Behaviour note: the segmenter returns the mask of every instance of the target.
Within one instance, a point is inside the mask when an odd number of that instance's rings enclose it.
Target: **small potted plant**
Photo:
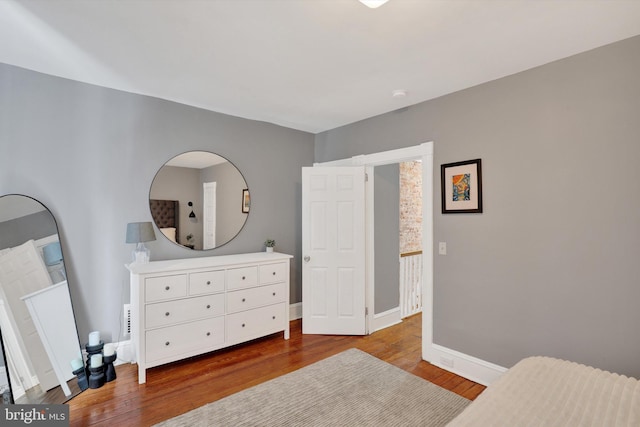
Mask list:
[[[274,251],[274,247],[276,243],[275,240],[271,239],[266,239],[268,240],[265,240],[264,244],[266,248],[266,252],[272,252]]]
[[[186,246],[192,249],[194,249],[194,237],[192,233],[191,233],[186,236],[187,244]]]

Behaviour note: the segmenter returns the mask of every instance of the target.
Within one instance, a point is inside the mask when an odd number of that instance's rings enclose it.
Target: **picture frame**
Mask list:
[[[474,159],[465,161],[443,164],[441,166],[441,183],[442,213],[483,213],[481,159]]]
[[[249,213],[250,207],[250,197],[249,190],[247,189],[243,189],[242,192],[242,213]]]

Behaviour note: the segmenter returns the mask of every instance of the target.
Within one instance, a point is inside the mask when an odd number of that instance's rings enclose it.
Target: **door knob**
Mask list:
[[[310,260],[310,256],[305,256],[304,259],[305,262],[309,262]]]

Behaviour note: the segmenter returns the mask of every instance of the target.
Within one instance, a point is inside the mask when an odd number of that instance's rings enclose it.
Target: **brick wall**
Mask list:
[[[422,164],[418,161],[400,163],[400,254],[404,253],[422,250]]]

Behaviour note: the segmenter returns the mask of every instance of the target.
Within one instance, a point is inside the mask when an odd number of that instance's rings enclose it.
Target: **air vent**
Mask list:
[[[123,335],[128,336],[126,335],[130,335],[131,331],[131,313],[130,304],[124,304],[123,315]]]

